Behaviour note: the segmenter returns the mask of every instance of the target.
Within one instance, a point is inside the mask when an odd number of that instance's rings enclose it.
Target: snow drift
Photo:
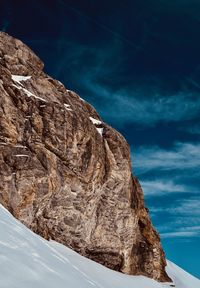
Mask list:
[[[88,288],[92,287],[103,288],[163,288],[176,286],[178,288],[200,288],[200,281],[169,261],[167,271],[175,283],[159,283],[146,277],[140,276],[129,276],[111,270],[86,258],[81,256],[67,247],[52,241],[47,241],[35,234],[18,221],[4,208],[0,204],[0,288],[56,288]]]

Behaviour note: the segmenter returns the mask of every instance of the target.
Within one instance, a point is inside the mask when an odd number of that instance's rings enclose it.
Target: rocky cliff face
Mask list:
[[[153,227],[149,218],[147,210],[144,206],[143,195],[139,182],[131,173],[131,164],[128,144],[120,134],[101,120],[95,109],[73,92],[68,90],[58,81],[51,78],[43,72],[43,63],[26,45],[4,33],[0,33],[0,202],[17,218],[35,232],[48,239],[53,239],[70,247],[81,254],[110,268],[128,274],[142,274],[161,281],[168,281],[169,279],[165,271],[166,264],[164,254],[160,244],[159,236]]]

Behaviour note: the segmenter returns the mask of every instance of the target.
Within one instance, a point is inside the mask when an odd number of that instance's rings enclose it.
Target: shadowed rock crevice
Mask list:
[[[128,274],[141,274],[162,281],[170,280],[165,271],[166,262],[158,234],[153,227],[144,204],[143,193],[138,181],[132,174],[129,147],[123,136],[101,120],[95,109],[73,92],[68,90],[58,81],[51,78],[42,71],[43,63],[26,45],[4,33],[0,33],[0,202],[17,218],[35,232],[47,239],[52,239],[70,247],[81,254],[110,268]]]

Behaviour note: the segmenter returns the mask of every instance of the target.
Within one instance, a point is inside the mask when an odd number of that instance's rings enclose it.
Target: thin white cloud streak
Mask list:
[[[167,221],[164,226],[159,226],[158,229],[161,234],[161,238],[173,238],[180,237],[178,238],[200,237],[200,197],[190,199],[178,200],[170,207],[151,207],[150,211],[152,211],[158,218],[160,213],[165,214],[168,219],[170,219],[168,223]]]
[[[170,217],[170,222],[166,222],[164,226],[163,225],[157,226],[158,231],[159,231],[162,238],[167,238],[184,237],[192,237],[196,236],[200,237],[200,220],[198,216],[194,217],[189,215],[176,215],[178,214],[174,215],[174,218]],[[165,210],[166,216],[167,214]]]
[[[159,180],[143,181],[141,181],[141,185],[143,189],[145,196],[160,196],[171,193],[186,192],[188,192],[188,187],[174,183],[172,180],[160,179]]]
[[[157,179],[146,180],[149,174],[143,174],[144,179],[141,184],[145,194],[147,197],[168,195],[172,193],[186,193],[191,192],[197,196],[188,199],[174,200],[174,202],[164,206],[163,204],[158,207],[150,207],[151,214],[157,218],[166,214],[166,220],[164,228],[161,226],[159,230],[163,239],[172,238],[191,239],[195,237],[200,237],[200,200],[198,188],[190,184],[178,184],[180,183],[184,183],[185,174],[197,178],[200,165],[200,143],[177,143],[170,149],[163,149],[159,147],[142,147],[135,151],[134,164],[135,170],[142,174],[146,172],[154,172],[158,175]],[[169,175],[169,171],[174,171]],[[159,170],[161,172],[159,177]]]
[[[180,238],[192,237],[196,237],[194,236],[199,237],[200,235],[200,233],[197,231],[176,231],[178,232],[173,232],[161,233],[160,235],[162,239],[169,238],[175,238],[180,237],[178,238],[182,237]]]
[[[173,224],[173,227],[179,226],[180,227],[189,227],[190,224],[190,228],[193,224],[193,227],[200,227],[199,224],[200,226],[200,217],[194,215],[194,216],[189,215],[189,217],[186,216],[188,215],[177,215],[179,216],[175,218],[171,224],[171,227]]]
[[[179,217],[175,219],[173,219],[173,221],[166,223],[168,224],[164,226],[158,225],[157,228],[158,229],[160,233],[165,233],[177,231],[183,232],[190,231],[200,231],[200,219],[195,218],[193,219],[192,217],[192,222],[191,220],[190,222],[191,216],[189,220],[187,217]],[[188,226],[189,225],[191,226]]]
[[[183,237],[183,238],[188,237],[200,237],[200,226],[191,226],[187,227],[183,227],[179,228],[175,231],[165,232],[163,232],[160,234],[162,239],[168,238]]]
[[[134,156],[132,154],[134,168],[139,174],[155,170],[165,171],[172,170],[182,170],[186,171],[188,169],[199,169],[200,165],[200,143],[176,143],[171,150],[163,149],[156,146],[144,147],[144,146],[140,148],[135,151]]]
[[[176,201],[174,205],[171,207],[161,207],[163,208],[155,207],[151,207],[151,211],[154,213],[163,212],[161,213],[166,213],[177,216],[183,216],[194,217],[196,216],[200,217],[200,198],[195,198],[191,199],[187,199]]]
[[[158,209],[156,208],[152,210],[157,211],[161,211],[165,213],[165,215],[169,214],[173,215],[174,219],[170,222],[163,226],[158,227],[158,229],[161,233],[161,237],[164,239],[165,238],[172,238],[179,237],[183,238],[196,237],[200,237],[200,220],[199,218],[200,214],[199,207],[200,203],[200,199],[190,199],[188,200],[184,200],[182,205],[170,208]],[[176,204],[180,203],[180,201]]]
[[[185,228],[182,230],[187,231],[196,231],[200,232],[200,226],[191,226],[187,227],[183,227]]]
[[[194,199],[188,199],[181,202],[182,201],[178,201],[178,206],[174,208],[168,208],[168,212],[175,214],[187,215],[196,216],[200,216],[200,199],[198,198]]]

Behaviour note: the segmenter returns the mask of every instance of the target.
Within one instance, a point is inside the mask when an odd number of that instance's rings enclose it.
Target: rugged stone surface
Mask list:
[[[92,259],[112,269],[129,274],[142,274],[161,281],[168,281],[169,279],[165,271],[165,257],[160,242],[159,236],[152,225],[143,201],[143,194],[139,182],[131,173],[131,164],[128,144],[120,134],[101,120],[95,109],[73,92],[68,90],[58,81],[51,78],[42,71],[43,63],[26,45],[4,33],[0,33],[0,202],[17,218],[35,232],[48,239],[53,239],[70,247],[83,255]]]

